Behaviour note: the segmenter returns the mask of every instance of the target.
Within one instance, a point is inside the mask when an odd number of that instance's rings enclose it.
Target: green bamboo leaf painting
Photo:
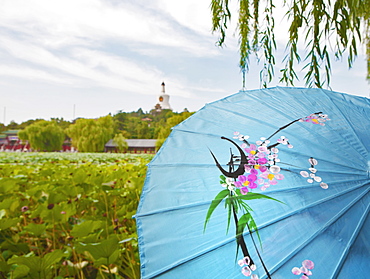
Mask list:
[[[212,214],[216,208],[221,202],[221,201],[229,195],[229,191],[226,189],[225,189],[218,194],[213,201],[212,201],[206,216],[206,220],[204,226],[204,231],[206,228],[206,226],[209,221],[210,218]]]

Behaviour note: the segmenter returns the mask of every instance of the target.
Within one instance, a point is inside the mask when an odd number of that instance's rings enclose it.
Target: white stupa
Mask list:
[[[158,105],[157,103],[156,108],[161,107],[158,109],[167,109],[172,110],[171,106],[170,108],[169,100],[170,96],[169,95],[165,93],[165,84],[163,81],[161,85],[162,87],[162,88],[161,92],[158,97]]]

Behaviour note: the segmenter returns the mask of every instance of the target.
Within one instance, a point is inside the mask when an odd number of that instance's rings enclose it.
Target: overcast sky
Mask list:
[[[186,108],[194,112],[208,103],[237,92],[242,88],[242,78],[238,65],[237,37],[233,36],[235,29],[231,28],[226,48],[216,48],[217,35],[211,34],[210,0],[190,0],[182,1],[166,0],[136,1],[120,0],[0,0],[0,122],[7,124],[12,120],[19,123],[29,119],[59,117],[69,120],[79,117],[93,118],[120,111],[135,111],[140,108],[148,112],[156,104],[162,81],[166,82],[166,91],[170,96],[170,103],[174,111],[181,111]],[[331,86],[333,90],[361,96],[369,96],[369,87],[366,81],[366,64],[362,49],[353,69],[348,70],[345,62],[333,62],[333,76]],[[259,76],[260,65],[252,64],[246,85],[247,89],[260,88]],[[283,55],[286,32],[278,32],[285,23],[278,20],[277,36],[279,49],[277,53],[278,61]],[[279,85],[278,76],[270,86]],[[304,87],[304,81],[295,84]]]

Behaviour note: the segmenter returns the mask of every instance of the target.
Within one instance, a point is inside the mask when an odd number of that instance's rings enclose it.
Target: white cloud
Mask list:
[[[141,58],[132,58],[118,48],[127,49],[140,55],[158,57],[172,53],[178,55],[179,51],[193,57],[212,56],[221,54],[219,50],[212,43],[212,35],[204,36],[204,31],[199,30],[194,23],[190,26],[183,25],[183,21],[176,22],[173,14],[161,9],[163,2],[119,2],[115,5],[110,2],[101,0],[81,0],[77,1],[69,0],[58,1],[38,0],[33,1],[19,0],[2,0],[0,14],[0,26],[4,27],[0,33],[0,51],[2,48],[17,66],[2,68],[2,74],[9,76],[16,76],[21,79],[31,79],[78,88],[91,88],[95,86],[100,88],[121,90],[127,93],[154,94],[152,86],[157,84],[164,79],[171,80],[175,90],[172,94],[187,97],[192,95],[176,76],[176,73],[165,73],[157,66],[146,62]],[[112,53],[107,48],[111,43],[115,43],[118,50]]]
[[[45,80],[46,76],[51,81],[62,83],[64,79],[65,83],[75,87],[89,87],[96,86],[106,88],[118,89],[126,92],[146,94],[154,94],[150,89],[152,85],[158,83],[164,75],[161,71],[151,65],[147,65],[142,62],[140,64],[127,58],[110,54],[97,50],[84,49],[79,47],[72,48],[68,56],[59,57],[47,50],[38,46],[32,45],[25,45],[12,39],[6,39],[1,41],[0,46],[7,49],[12,56],[27,62],[30,62],[38,68],[42,68],[46,70],[33,70],[31,75],[30,69],[26,67],[14,68],[6,74],[18,75],[18,77],[27,79],[31,76],[35,79]],[[179,90],[178,94],[189,96],[189,93],[183,90]],[[50,71],[55,74],[52,75],[44,71]],[[65,79],[65,75],[70,78]],[[72,77],[74,82],[71,84]],[[6,69],[2,72],[6,73]]]
[[[166,12],[176,21],[180,24],[189,28],[196,32],[201,34],[206,37],[211,38],[212,22],[210,8],[210,1],[189,0],[185,1],[175,1],[159,0],[157,3],[157,8],[163,9]]]
[[[209,41],[198,36],[191,35],[180,25],[174,25],[170,18],[163,17],[165,14],[146,7],[126,1],[117,6],[113,6],[106,1],[92,0],[81,0],[77,1],[71,0],[58,1],[38,0],[33,1],[19,0],[4,0],[0,12],[0,25],[14,31],[19,32],[23,35],[44,46],[58,48],[76,43],[93,45],[100,44],[106,40],[114,40],[134,48],[136,44],[149,44],[153,46],[163,46],[176,48],[188,52],[192,52],[203,55],[215,55],[217,51],[207,46]]]
[[[4,65],[0,65],[0,76],[8,76],[20,78],[22,79],[33,80],[38,79],[36,80],[44,81],[50,83],[64,84],[65,85],[73,86],[75,80],[74,80],[70,78],[63,77],[58,77],[49,73],[45,71],[35,69],[27,67],[13,66]]]

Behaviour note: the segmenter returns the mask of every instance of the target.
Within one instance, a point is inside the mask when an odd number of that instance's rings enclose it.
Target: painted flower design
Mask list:
[[[313,183],[315,182],[320,183],[320,187],[324,189],[328,189],[328,184],[324,182],[322,182],[322,178],[321,177],[316,175],[317,170],[315,167],[318,163],[318,161],[312,157],[308,159],[308,160],[311,166],[308,170],[309,170],[309,172],[305,171],[301,171],[300,173],[302,177],[307,178],[307,182],[309,183]]]
[[[310,270],[312,270],[314,267],[314,263],[310,260],[304,260],[302,263],[302,267],[298,268],[299,267],[295,267],[292,269],[292,273],[295,275],[303,275],[299,278],[302,279],[309,279],[308,275],[309,276],[313,274],[312,273]]]
[[[231,178],[226,178],[224,183],[220,184],[224,187],[227,188],[227,189],[235,194],[236,194],[235,189],[235,183],[233,179]]]
[[[241,141],[249,139],[249,136],[240,134],[240,132],[234,132],[234,134],[233,138],[236,139],[240,140]]]
[[[284,144],[282,145],[287,145],[289,149],[290,148],[293,148],[293,145],[290,144],[288,139],[284,136],[282,136],[276,141],[279,143]]]
[[[253,274],[253,270],[254,272],[256,270],[256,266],[255,264],[251,264],[250,259],[248,256],[238,261],[239,266],[242,267],[241,271],[244,276],[249,277],[250,275],[251,279],[259,279],[259,277],[257,274]]]
[[[288,146],[288,148],[293,148],[288,139],[283,136],[278,139],[276,143],[269,147],[270,140],[262,137],[254,144],[249,144],[246,139],[250,136],[245,136],[236,131],[233,137],[240,140],[244,143],[240,144],[240,145],[246,153],[248,163],[244,165],[245,169],[245,173],[239,176],[234,183],[234,186],[239,189],[243,195],[247,194],[250,190],[259,188],[263,191],[272,185],[276,185],[278,181],[284,179],[284,175],[280,173],[281,168],[276,164],[280,162],[279,154],[279,150],[276,146],[280,144]]]
[[[235,155],[230,148],[230,158],[226,170],[219,162],[211,150],[210,152],[218,168],[222,172],[220,184],[226,189],[220,191],[211,203],[207,213],[204,228],[205,229],[215,209],[224,201],[225,207],[228,211],[228,219],[227,230],[229,230],[230,223],[234,219],[236,230],[237,249],[242,251],[244,258],[238,261],[241,271],[243,275],[252,279],[257,279],[260,277],[254,272],[256,269],[255,260],[251,258],[249,249],[243,235],[244,231],[248,228],[251,237],[254,242],[252,232],[257,235],[261,243],[258,227],[252,215],[252,210],[246,201],[263,198],[273,200],[280,202],[280,201],[260,193],[251,193],[255,189],[260,189],[263,191],[270,187],[279,183],[279,181],[284,179],[280,165],[279,148],[294,148],[288,138],[281,136],[276,139],[275,135],[293,124],[297,122],[306,122],[325,126],[324,122],[330,120],[327,115],[318,112],[305,117],[294,120],[279,129],[266,138],[262,137],[253,143],[249,142],[250,137],[234,131],[233,140],[222,136],[221,139],[228,141],[236,148],[238,153]],[[309,171],[301,171],[300,173],[303,177],[307,178],[307,182],[311,183],[318,182],[323,189],[329,188],[327,184],[323,182],[321,177],[317,175],[317,169],[314,167],[318,164],[317,160],[311,157],[309,160],[310,166]],[[309,260],[304,260],[301,268],[295,267],[291,270],[294,275],[301,275],[300,279],[309,279],[315,264]],[[258,252],[258,248],[255,246],[259,259],[262,263],[261,267],[264,271],[268,278],[271,278],[270,274]],[[241,195],[248,195],[246,198]]]
[[[326,114],[319,113],[317,114],[312,114],[306,117],[300,119],[299,121],[302,122],[307,122],[315,124],[320,124],[318,125],[324,126],[325,125],[324,121],[325,122],[330,120]]]

